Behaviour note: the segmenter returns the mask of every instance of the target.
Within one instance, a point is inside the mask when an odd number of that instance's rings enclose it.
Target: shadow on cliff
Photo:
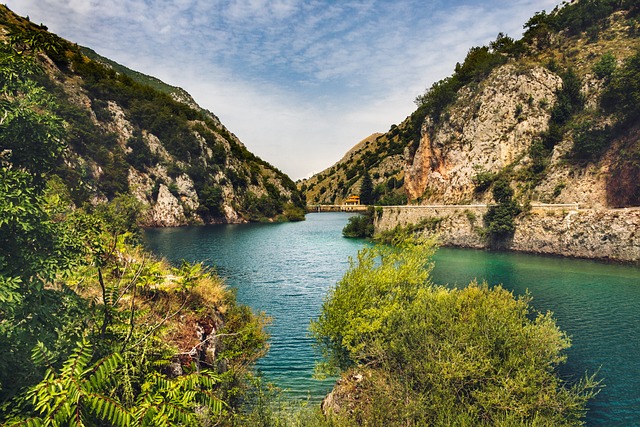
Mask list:
[[[607,204],[612,207],[625,207],[640,206],[640,127],[636,126],[632,131],[628,132],[622,140],[619,150],[619,161],[611,165],[606,182]]]
[[[487,248],[492,251],[507,251],[511,249],[514,235],[510,234],[509,235],[493,236],[487,240]]]

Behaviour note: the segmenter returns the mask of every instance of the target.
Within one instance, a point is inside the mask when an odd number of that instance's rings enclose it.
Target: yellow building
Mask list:
[[[360,197],[356,195],[351,195],[345,200],[344,204],[347,205],[360,205]]]

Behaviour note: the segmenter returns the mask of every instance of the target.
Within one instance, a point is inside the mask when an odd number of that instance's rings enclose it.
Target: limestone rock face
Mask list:
[[[519,220],[511,247],[514,250],[547,254],[556,254],[575,257],[600,259],[625,262],[640,262],[640,209],[614,209],[602,210],[601,209],[550,213],[536,212],[532,215]]]
[[[198,197],[194,187],[193,181],[187,174],[183,174],[177,177],[176,177],[175,181],[182,204],[190,210],[194,210],[198,208]]]
[[[555,101],[555,92],[562,82],[560,77],[539,65],[525,70],[509,64],[498,68],[475,90],[464,88],[460,91],[457,100],[451,108],[448,120],[435,128],[429,118],[425,119],[421,132],[422,136],[414,156],[406,158],[405,171],[405,188],[410,199],[422,198],[425,202],[437,200],[442,203],[457,203],[475,198],[473,178],[480,171],[497,172],[525,155],[534,138],[547,128],[550,114],[548,106]]]
[[[183,208],[178,199],[172,194],[167,186],[163,184],[160,184],[157,200],[151,211],[151,218],[153,226],[164,227],[172,227],[182,225],[186,223],[186,219]]]
[[[105,126],[109,129],[108,130],[114,133],[118,136],[118,140],[121,146],[125,146],[127,142],[133,135],[134,129],[131,123],[126,119],[126,115],[123,109],[114,101],[107,101],[107,109],[111,115],[112,121]]]

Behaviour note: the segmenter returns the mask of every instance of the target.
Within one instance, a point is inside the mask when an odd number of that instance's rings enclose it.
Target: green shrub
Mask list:
[[[518,203],[512,199],[514,193],[507,178],[496,181],[492,190],[494,199],[498,204],[490,206],[484,217],[485,226],[489,232],[492,243],[499,243],[505,239],[513,235],[515,231],[515,217],[520,214],[522,210]]]
[[[572,160],[579,161],[590,161],[597,160],[608,147],[613,136],[611,130],[608,126],[601,129],[596,128],[591,121],[587,121],[575,127],[574,134],[574,143],[569,156]]]
[[[199,205],[197,212],[201,216],[207,221],[213,218],[219,218],[224,216],[223,205],[223,193],[221,187],[210,182],[210,185],[205,185],[198,189],[196,189],[198,195]]]
[[[344,419],[343,425],[497,425],[523,426],[527,425],[582,426],[587,402],[598,390],[592,377],[573,385],[565,383],[556,370],[567,359],[564,350],[570,346],[569,338],[557,326],[550,313],[537,313],[530,306],[528,296],[517,298],[500,286],[490,288],[485,284],[472,283],[464,289],[450,289],[430,283],[431,259],[434,249],[433,242],[421,243],[404,241],[399,247],[379,246],[362,249],[340,282],[330,290],[318,319],[312,323],[311,329],[326,357],[325,370],[339,369],[344,372],[341,383],[334,388],[334,404],[328,407],[337,420]]]
[[[245,195],[242,207],[242,209],[246,214],[249,220],[256,221],[265,221],[275,217],[283,211],[283,204],[282,200],[276,199],[268,195],[263,195],[259,198],[253,193],[249,191]]]
[[[376,201],[376,205],[383,206],[397,206],[406,205],[408,202],[407,196],[402,191],[394,190],[396,191],[389,192],[383,195]]]
[[[603,54],[600,60],[593,66],[592,70],[598,79],[605,80],[609,80],[612,76],[616,68],[616,57],[610,52],[606,52],[608,53]]]
[[[349,217],[347,225],[342,230],[343,236],[353,238],[368,238],[373,237],[374,229],[374,206],[369,206],[365,214],[360,214]]]
[[[573,69],[569,68],[566,72],[562,74],[562,79],[563,83],[560,89],[556,92],[557,100],[551,112],[551,116],[550,121],[555,124],[561,126],[568,122],[574,114],[582,110],[584,103],[584,97],[581,92],[582,83],[580,79],[575,73]]]
[[[519,102],[516,106],[514,113],[514,117],[518,119],[520,119],[523,111],[523,105],[520,103]]]
[[[284,206],[284,215],[287,221],[305,221],[305,210],[302,208],[293,204],[289,203]]]
[[[110,199],[119,194],[123,194],[129,192],[129,184],[128,180],[129,164],[125,161],[125,156],[121,149],[115,149],[110,153],[108,153],[107,159],[102,163],[103,167],[103,173],[98,182],[100,190]]]
[[[497,178],[497,174],[487,171],[481,166],[474,166],[476,173],[472,178],[472,182],[474,183],[476,192],[482,192],[486,191]]]
[[[557,184],[553,191],[553,197],[555,198],[559,196],[564,188],[566,188],[566,183],[562,182],[558,184]]]
[[[613,75],[610,83],[601,98],[601,104],[606,112],[616,114],[624,124],[632,124],[640,115],[640,49],[625,61],[624,65],[615,71]]]
[[[126,161],[133,167],[138,170],[144,171],[157,164],[159,160],[158,156],[152,153],[148,145],[144,140],[140,132],[135,132],[133,136],[128,140],[127,145],[130,150],[125,157]]]

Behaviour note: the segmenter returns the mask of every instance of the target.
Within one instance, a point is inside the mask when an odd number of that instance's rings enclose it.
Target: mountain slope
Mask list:
[[[406,199],[402,193],[403,183],[403,145],[391,143],[384,135],[377,133],[365,138],[345,154],[342,159],[329,168],[313,176],[298,183],[299,187],[305,194],[306,199],[309,204],[342,204],[349,195],[359,195],[363,176],[365,171],[369,172],[374,188],[373,192],[377,203],[394,204],[406,203]]]
[[[0,6],[0,38],[13,49],[25,55],[35,55],[41,70],[32,77],[53,96],[55,107],[53,113],[64,121],[66,149],[55,170],[68,186],[76,204],[112,199],[115,195],[132,193],[148,208],[144,222],[148,226],[172,226],[193,223],[240,222],[281,218],[300,218],[303,204],[294,183],[283,173],[254,155],[210,112],[199,107],[186,92],[134,71],[101,57],[88,49],[74,45],[14,14],[4,6]]]
[[[506,179],[515,190],[515,197],[519,202],[578,203],[585,208],[640,206],[640,152],[637,99],[640,82],[637,72],[640,55],[640,23],[637,3],[632,1],[580,0],[548,13],[538,13],[525,24],[526,33],[520,41],[501,34],[488,46],[471,48],[463,64],[457,64],[453,75],[436,83],[424,94],[417,98],[418,109],[402,123],[375,139],[365,164],[354,157],[338,164],[342,170],[357,170],[346,183],[335,167],[300,184],[309,201],[327,202],[355,190],[353,186],[365,173],[378,174],[377,183],[384,183],[378,165],[385,163],[385,169],[399,171],[393,178],[404,183],[403,192],[413,204],[462,204],[493,201],[491,189],[495,182]],[[326,188],[321,197],[309,192],[310,183]]]

